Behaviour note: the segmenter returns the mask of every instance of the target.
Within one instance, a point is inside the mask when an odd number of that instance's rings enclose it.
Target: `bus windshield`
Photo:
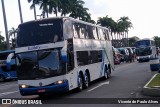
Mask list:
[[[18,62],[18,64],[19,62],[17,71],[18,73],[18,78],[21,79],[26,79],[24,80],[33,79],[40,79],[52,77],[57,76],[64,74],[65,74],[65,70],[63,70],[63,65],[60,59],[59,50],[55,49],[53,50],[43,50],[31,52],[23,53],[17,55]]]
[[[142,41],[137,41],[136,46],[136,47],[143,46],[150,46],[150,40],[140,40]]]
[[[63,38],[62,33],[63,35],[62,29],[63,31],[62,26],[62,20],[60,19],[56,19],[52,20],[48,19],[49,20],[42,21],[38,21],[30,22],[20,25],[18,29],[17,43],[17,47],[30,46],[42,44],[47,43],[49,43],[61,41],[63,40]]]
[[[151,47],[147,48],[140,48],[136,49],[136,55],[139,56],[144,56],[151,55],[152,54],[152,50],[149,48]]]

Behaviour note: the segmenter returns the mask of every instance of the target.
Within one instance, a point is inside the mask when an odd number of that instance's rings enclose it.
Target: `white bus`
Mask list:
[[[56,92],[56,93],[61,92],[68,91],[76,88],[80,91],[85,88],[87,88],[90,82],[97,79],[103,77],[108,79],[111,75],[112,67],[114,70],[113,56],[110,33],[108,29],[92,24],[82,21],[67,17],[59,17],[57,18],[51,18],[32,21],[24,23],[19,25],[18,30],[17,41],[17,45],[15,50],[16,56],[17,68],[18,80],[19,88],[21,95],[25,96],[26,95],[40,95],[40,96]]]
[[[149,39],[143,39],[136,42],[136,51],[137,59],[139,62],[148,61],[151,59],[152,59],[157,57],[156,52],[156,47],[154,41]]]

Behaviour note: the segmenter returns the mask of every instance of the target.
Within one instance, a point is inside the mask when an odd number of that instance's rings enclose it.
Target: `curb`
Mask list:
[[[151,79],[143,88],[143,94],[146,95],[159,97],[160,95],[160,88],[153,87],[155,88],[147,87],[147,86],[154,78],[157,74],[155,74]]]

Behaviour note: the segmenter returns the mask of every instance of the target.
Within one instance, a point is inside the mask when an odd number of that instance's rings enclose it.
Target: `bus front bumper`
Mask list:
[[[24,88],[19,88],[20,92],[22,96],[31,95],[47,94],[56,93],[60,93],[64,92],[69,91],[69,88],[68,81],[66,81],[62,84],[55,84],[47,86],[32,87]]]
[[[143,62],[144,61],[149,61],[151,59],[148,57],[145,57],[137,59],[137,61]]]

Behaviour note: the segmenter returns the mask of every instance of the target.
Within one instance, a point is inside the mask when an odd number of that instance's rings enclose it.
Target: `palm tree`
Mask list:
[[[124,28],[125,37],[126,39],[126,46],[130,45],[129,44],[128,39],[128,34],[129,28],[132,28],[133,27],[131,22],[129,18],[124,16],[123,17],[119,17],[121,18],[117,21],[121,22]]]
[[[37,19],[36,10],[36,5],[38,5],[41,0],[28,0],[28,3],[32,3],[31,2],[33,3],[31,4],[30,9],[34,9],[34,13],[35,21]]]
[[[15,41],[17,40],[15,40],[17,32],[17,28],[16,30],[13,26],[10,31],[9,29],[8,35],[9,33],[9,39],[11,42],[12,48],[15,48],[15,43],[16,45]],[[12,37],[12,38],[11,39],[11,37]]]
[[[11,29],[11,30],[8,31],[9,36],[9,40],[13,35],[14,39],[16,37],[17,29],[16,30],[13,26]]]
[[[5,9],[4,2],[5,1],[1,0],[2,5],[2,9],[4,22],[5,30],[6,40],[7,44],[6,42],[7,46],[7,49],[10,49],[9,41],[8,34],[8,29],[7,22]]]
[[[29,3],[33,2],[32,3],[30,7],[30,9],[34,9],[34,15],[36,20],[36,10],[35,5],[40,5],[40,9],[42,9],[42,14],[45,16],[46,13],[48,18],[48,2],[52,0],[28,0],[28,4]]]
[[[97,24],[103,26],[103,27],[107,27],[107,28],[111,29],[112,43],[116,48],[115,44],[115,40],[117,39],[118,41],[118,37],[116,38],[117,28],[117,23],[110,17],[108,17],[108,15],[104,17],[99,17],[97,21]],[[113,36],[114,34],[114,38]]]
[[[59,0],[50,0],[48,4],[48,10],[50,14],[54,13],[57,17],[58,16],[58,12],[61,12],[63,10],[61,9],[62,7],[63,2]],[[66,4],[66,0],[64,1]],[[68,1],[69,0],[67,0],[67,1]],[[62,16],[62,13],[61,14]]]
[[[91,17],[90,19],[90,15],[87,11],[90,9],[84,7],[83,4],[84,6],[85,2],[81,0],[71,0],[70,3],[71,1],[70,5],[71,3],[70,7],[71,5],[70,10],[71,14],[69,16],[74,18],[78,18],[80,20],[87,21],[89,19],[90,21]]]

